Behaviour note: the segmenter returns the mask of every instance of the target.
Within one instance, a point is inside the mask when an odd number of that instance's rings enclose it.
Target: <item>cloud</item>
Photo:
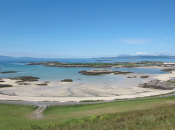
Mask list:
[[[145,44],[149,43],[152,39],[119,39],[119,41],[124,43],[131,44]]]
[[[149,53],[145,52],[137,52],[136,55],[147,55]]]

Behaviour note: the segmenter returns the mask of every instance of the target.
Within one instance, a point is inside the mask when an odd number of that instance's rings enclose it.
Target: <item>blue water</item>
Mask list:
[[[93,63],[98,62],[97,59],[91,59],[85,58],[87,59],[17,59],[9,60],[5,59],[0,61],[0,71],[18,71],[18,73],[0,74],[0,78],[12,77],[21,76],[35,76],[40,78],[40,80],[45,81],[58,81],[64,79],[72,79],[76,82],[89,83],[100,83],[98,82],[105,84],[118,82],[122,82],[123,78],[119,76],[115,75],[92,76],[88,76],[78,73],[78,71],[85,70],[98,69],[96,68],[74,68],[54,67],[48,67],[37,65],[36,66],[30,65],[25,65],[25,63],[30,62],[38,62],[55,61],[69,63],[89,63],[89,62]],[[154,69],[136,68],[112,68],[112,70],[127,71],[138,73],[158,74],[162,74],[167,72],[164,72],[159,69]],[[123,61],[130,61],[130,59],[117,59],[114,61],[104,61],[103,63],[107,62],[112,63],[110,62]],[[158,62],[159,61],[170,62],[175,62],[174,59],[165,59],[163,60],[157,59]],[[136,60],[131,62],[142,61],[143,61],[143,59],[135,59]],[[152,61],[150,60],[151,59],[144,59],[146,61]],[[153,62],[154,61],[156,61],[156,60],[156,59],[152,59]],[[24,63],[17,63],[19,62],[26,62]],[[77,80],[80,79],[82,80]]]

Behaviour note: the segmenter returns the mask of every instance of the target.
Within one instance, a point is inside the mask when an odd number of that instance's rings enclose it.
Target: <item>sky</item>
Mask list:
[[[107,57],[116,56],[124,54],[135,55],[155,55],[162,54],[175,55],[174,47],[175,43],[175,0],[0,0],[0,55],[19,57],[57,58],[76,58]]]

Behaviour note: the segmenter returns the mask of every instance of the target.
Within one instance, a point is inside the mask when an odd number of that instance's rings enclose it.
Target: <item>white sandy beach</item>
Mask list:
[[[75,82],[51,82],[46,86],[39,86],[35,84],[42,83],[44,81],[28,82],[31,85],[20,85],[14,80],[6,79],[2,79],[6,82],[2,82],[1,84],[9,84],[13,85],[13,87],[5,88],[1,88],[0,91],[0,100],[14,100],[35,101],[58,101],[63,102],[70,101],[91,100],[110,100],[119,99],[132,98],[150,96],[154,95],[158,95],[168,93],[175,91],[175,90],[163,90],[144,88],[137,87],[139,83],[142,83],[147,82],[153,79],[157,79],[165,81],[169,79],[169,77],[175,77],[175,72],[171,72],[173,73],[163,74],[139,74],[133,73],[125,75],[119,75],[123,77],[133,76],[137,76],[137,78],[126,78],[126,80],[119,84],[113,85],[115,84],[86,84]],[[140,78],[140,76],[144,76],[143,75],[151,76],[148,78]]]

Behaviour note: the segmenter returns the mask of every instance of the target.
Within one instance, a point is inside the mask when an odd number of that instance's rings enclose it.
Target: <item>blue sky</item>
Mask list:
[[[17,57],[26,56],[32,57],[63,58],[105,57],[111,56],[115,56],[123,54],[146,54],[151,55],[164,54],[175,55],[174,47],[175,43],[175,0],[0,0],[0,55],[4,55]]]

